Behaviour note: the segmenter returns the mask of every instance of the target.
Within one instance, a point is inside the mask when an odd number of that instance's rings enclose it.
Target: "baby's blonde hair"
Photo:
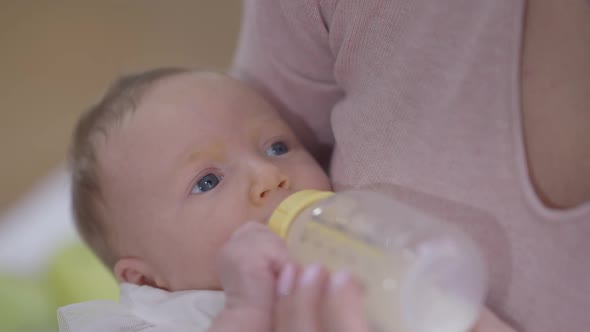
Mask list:
[[[110,245],[104,214],[100,207],[104,202],[99,181],[97,153],[97,140],[108,135],[110,128],[128,114],[135,110],[142,97],[153,84],[162,79],[172,76],[193,71],[189,69],[168,67],[155,69],[122,77],[114,82],[99,101],[82,115],[79,119],[73,135],[73,140],[69,155],[69,160],[72,178],[71,186],[73,213],[77,229],[81,237],[107,267],[112,270],[119,258]]]

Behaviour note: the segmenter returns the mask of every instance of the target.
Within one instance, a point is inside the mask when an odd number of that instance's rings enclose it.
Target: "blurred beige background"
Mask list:
[[[155,66],[172,65],[188,65],[225,70],[230,62],[239,27],[240,15],[240,0],[117,0],[86,1],[64,0],[58,1],[40,0],[0,1],[0,214],[12,205],[34,185],[53,169],[63,163],[73,125],[79,113],[96,100],[112,79],[118,75]]]

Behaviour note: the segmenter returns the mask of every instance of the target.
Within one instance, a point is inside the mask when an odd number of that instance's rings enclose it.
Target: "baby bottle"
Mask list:
[[[331,270],[345,270],[353,274],[364,287],[366,315],[374,330],[382,332],[467,332],[476,323],[486,291],[486,269],[481,255],[476,245],[464,234],[450,225],[377,193],[354,191],[336,193],[307,190],[292,194],[277,207],[269,221],[269,227],[285,240],[288,250],[302,264],[321,263]]]

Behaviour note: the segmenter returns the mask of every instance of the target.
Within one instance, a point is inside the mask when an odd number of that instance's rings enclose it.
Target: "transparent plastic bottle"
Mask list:
[[[302,264],[321,263],[331,270],[347,270],[361,282],[365,290],[365,307],[367,316],[374,330],[384,332],[467,332],[475,324],[481,309],[487,286],[487,273],[482,256],[476,245],[465,234],[443,222],[378,193],[354,191],[334,193],[307,190],[293,194],[281,203],[270,218],[269,227],[286,240],[288,250]]]

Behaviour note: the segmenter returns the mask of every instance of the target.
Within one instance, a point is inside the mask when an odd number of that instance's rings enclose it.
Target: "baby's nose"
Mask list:
[[[257,205],[262,204],[272,193],[274,191],[283,189],[288,190],[291,184],[289,178],[285,175],[276,167],[272,166],[273,167],[267,167],[259,171],[251,187],[250,194],[251,202]]]

